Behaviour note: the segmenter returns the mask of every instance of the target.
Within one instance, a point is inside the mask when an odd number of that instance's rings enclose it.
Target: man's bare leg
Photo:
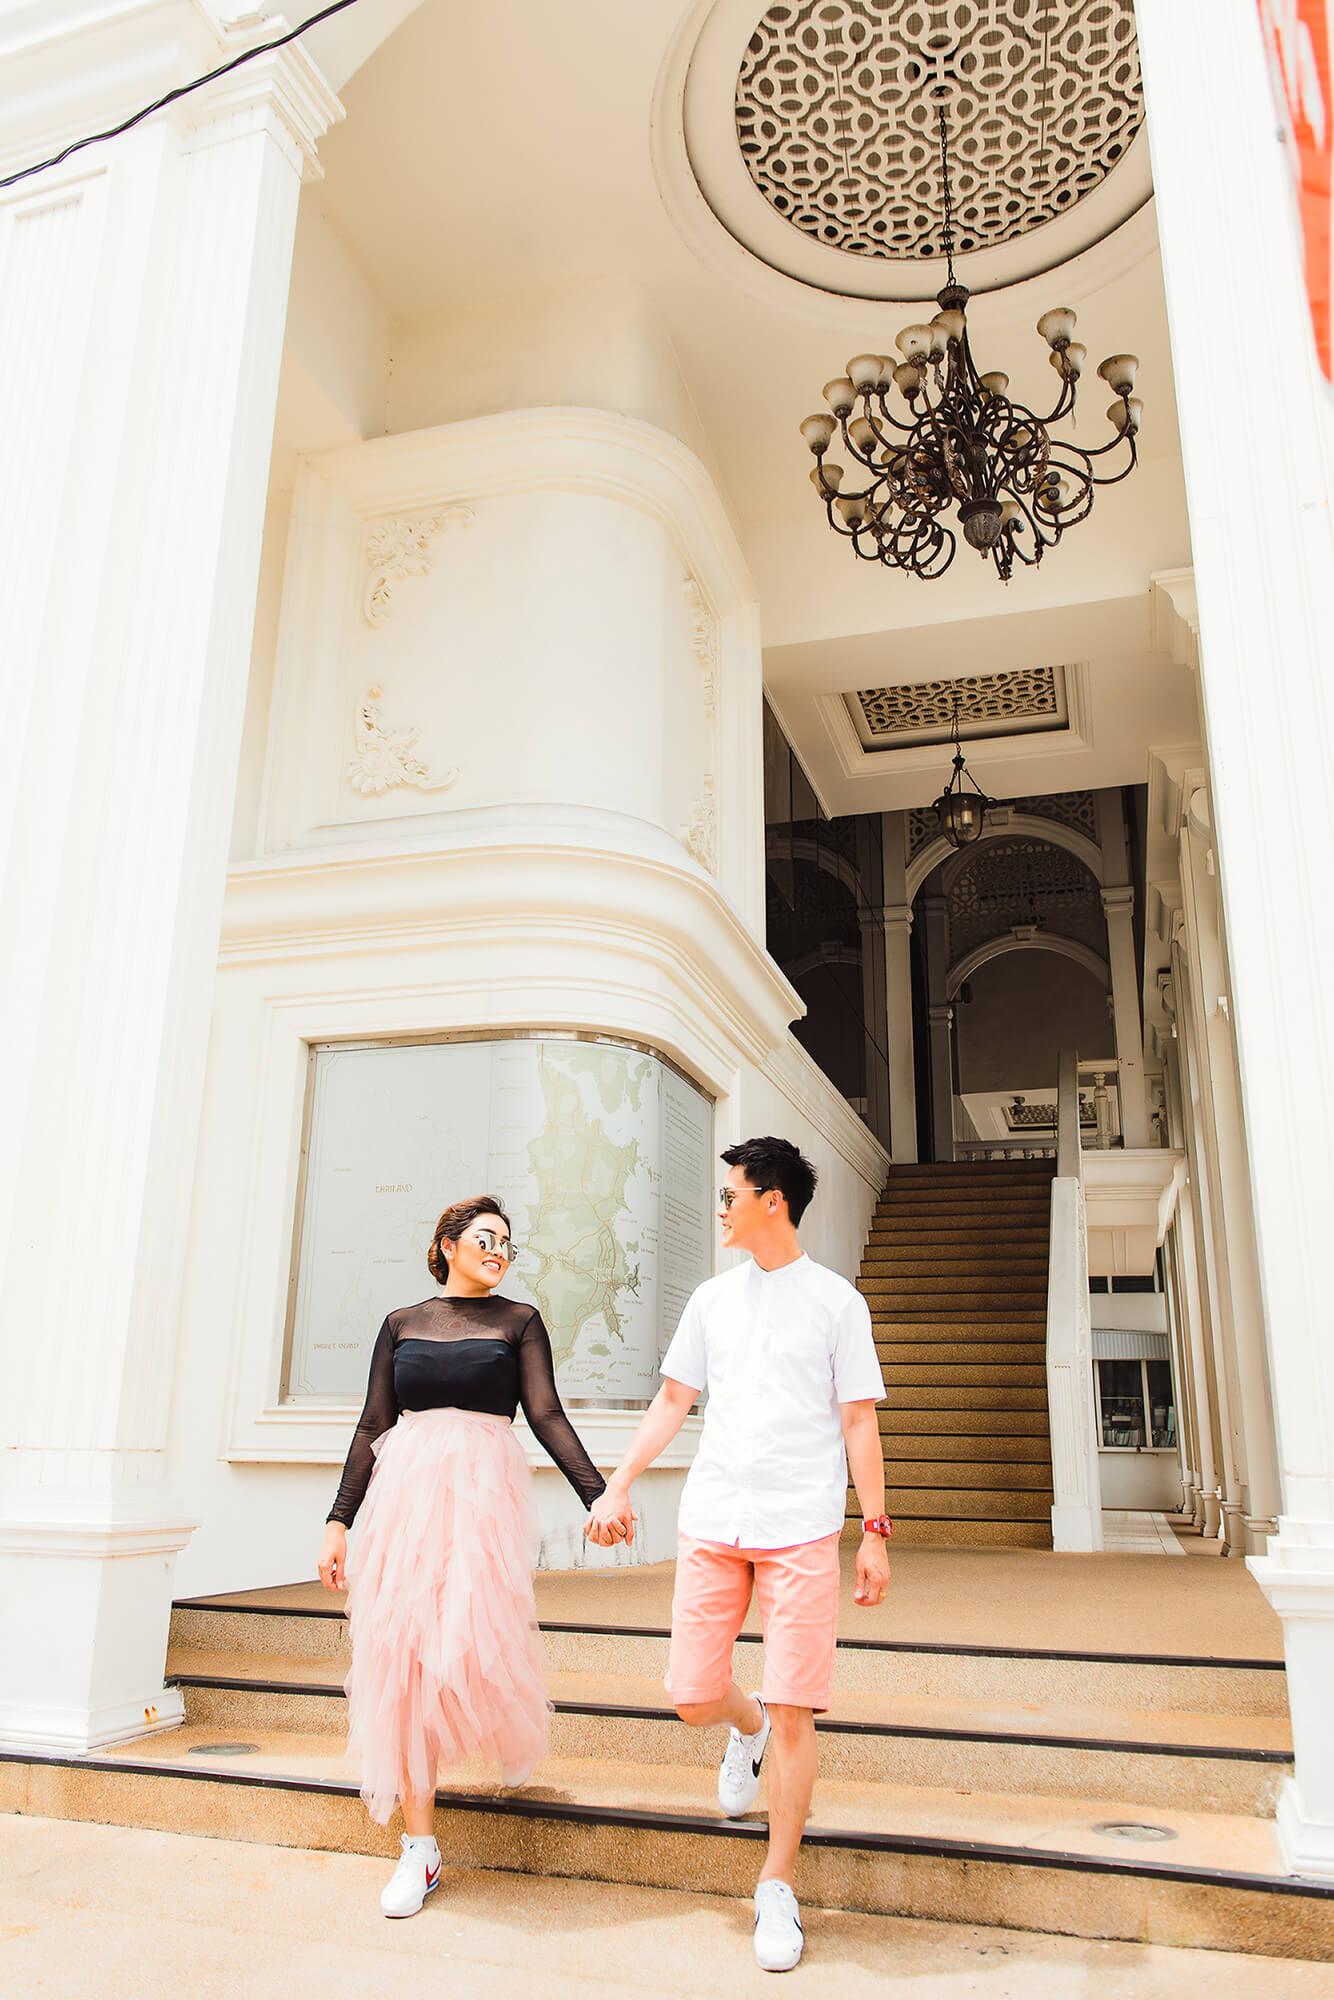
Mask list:
[[[693,1727],[707,1727],[725,1724],[749,1735],[759,1731],[763,1723],[763,1714],[759,1702],[752,1696],[745,1694],[734,1681],[718,1701],[707,1704],[676,1704],[676,1712],[682,1721]]]
[[[809,1813],[817,1771],[818,1750],[813,1710],[771,1703],[768,1709],[771,1726],[768,1771],[768,1812],[770,1837],[768,1856],[759,1880],[779,1880],[793,1886],[798,1851]]]

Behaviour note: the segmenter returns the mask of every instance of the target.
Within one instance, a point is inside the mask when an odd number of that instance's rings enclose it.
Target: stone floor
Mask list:
[[[1111,1553],[1185,1555],[1186,1550],[1173,1531],[1167,1516],[1160,1512],[1104,1509],[1102,1516],[1104,1552]]]
[[[385,1863],[356,1856],[266,1847],[36,1818],[0,1816],[0,1992],[49,2000],[286,2000],[303,1993],[347,2000],[584,2000],[584,1996],[630,1994],[734,2000],[772,1990],[751,1959],[749,1906],[729,1899],[495,1873],[451,1871],[418,1919],[390,1924],[377,1911]],[[1330,1966],[806,1910],[807,1951],[793,1990],[816,2000],[1113,2000],[1331,2000],[1334,1972]]]

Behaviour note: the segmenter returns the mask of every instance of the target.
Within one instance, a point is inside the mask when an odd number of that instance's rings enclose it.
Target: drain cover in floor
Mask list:
[[[202,1743],[195,1746],[198,1753],[214,1756],[236,1756],[257,1753],[260,1747],[257,1743],[237,1741],[235,1742]]]
[[[1168,1841],[1178,1837],[1174,1830],[1151,1823],[1123,1821],[1111,1821],[1093,1824],[1092,1831],[1099,1834],[1126,1840],[1149,1842]]]

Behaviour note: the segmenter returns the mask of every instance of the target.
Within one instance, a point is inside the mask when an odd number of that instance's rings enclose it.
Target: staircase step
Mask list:
[[[913,1490],[925,1493],[951,1488],[992,1491],[1030,1491],[1051,1495],[1051,1464],[1046,1460],[1015,1461],[969,1457],[964,1459],[917,1458],[909,1454],[893,1455],[886,1452],[887,1472],[892,1476],[896,1490]]]
[[[1028,1369],[1035,1368],[1045,1371],[1045,1348],[1041,1341],[988,1342],[984,1341],[902,1341],[881,1337],[875,1342],[882,1368],[908,1366],[1014,1365]]]
[[[881,1311],[888,1317],[911,1318],[940,1317],[954,1321],[985,1318],[1000,1312],[1013,1312],[1031,1316],[1045,1311],[1046,1293],[1020,1290],[987,1292],[945,1291],[934,1293],[921,1290],[922,1280],[911,1281],[912,1290],[878,1279],[861,1281],[858,1288],[866,1299],[874,1318]]]
[[[822,1780],[917,1785],[956,1784],[965,1788],[1118,1799],[1197,1810],[1268,1814],[1291,1767],[1291,1734],[1287,1721],[1093,1706],[995,1702],[897,1693],[844,1693],[828,1716],[817,1719]],[[340,1677],[327,1662],[276,1657],[243,1661],[231,1654],[179,1655],[170,1668],[185,1697],[188,1729],[236,1740],[277,1734],[343,1737],[347,1727]],[[633,1770],[663,1765],[717,1769],[717,1734],[683,1728],[655,1676],[552,1674],[551,1756],[559,1761],[616,1759]]]
[[[959,1365],[943,1363],[916,1365],[890,1364],[882,1369],[887,1389],[923,1386],[932,1388],[997,1386],[1041,1388],[1045,1396],[1046,1365],[1028,1366],[1008,1362],[999,1366],[967,1362]]]
[[[926,1461],[941,1460],[958,1463],[997,1464],[1013,1467],[1038,1465],[1050,1471],[1050,1446],[1045,1424],[1040,1433],[1030,1436],[1019,1434],[980,1434],[957,1430],[951,1433],[913,1432],[904,1429],[903,1413],[895,1412],[895,1429],[881,1427],[881,1439],[886,1466],[912,1463],[923,1467]],[[940,1412],[929,1412],[923,1417],[939,1418]]]
[[[889,1312],[877,1304],[872,1306],[872,1319],[876,1338],[943,1340],[981,1338],[1000,1341],[1041,1339],[1045,1344],[1046,1312],[991,1312],[984,1317],[962,1316],[953,1320],[934,1317],[914,1320],[906,1315]]]
[[[882,1437],[922,1434],[932,1436],[942,1436],[1040,1439],[1049,1452],[1048,1415],[1044,1398],[1040,1407],[960,1407],[957,1403],[934,1407],[914,1397],[913,1403],[908,1407],[880,1406]]]
[[[953,1385],[940,1387],[929,1384],[907,1386],[890,1385],[886,1403],[879,1406],[882,1410],[939,1411],[945,1410],[1002,1412],[1019,1411],[1040,1413],[1045,1430],[1047,1422],[1047,1398],[1045,1383],[1041,1385]]]
[[[906,1220],[898,1222],[873,1225],[868,1235],[866,1247],[867,1255],[880,1244],[892,1249],[902,1245],[921,1245],[925,1248],[957,1246],[984,1255],[1000,1242],[1011,1246],[1045,1252],[1049,1242],[1050,1230],[1049,1221],[1016,1227],[1008,1227],[1002,1232],[990,1227],[965,1228],[956,1224],[929,1225]]]
[[[1295,1882],[1284,1870],[1272,1824],[1258,1817],[1153,1807],[1153,1820],[1174,1835],[1169,1851],[1137,1849],[1097,1829],[1145,1815],[1133,1799],[1059,1798],[834,1780],[820,1783],[795,1885],[804,1901],[970,1923],[992,1921],[1000,1908],[1009,1924],[1062,1932],[1325,1958],[1334,1953],[1334,1885]],[[528,1788],[507,1794],[467,1779],[440,1788],[437,1826],[448,1864],[673,1886],[702,1893],[749,1895],[766,1829],[760,1812],[734,1824],[719,1818],[711,1769],[663,1765],[630,1772],[616,1762],[552,1759]],[[196,1730],[143,1740],[131,1756],[62,1757],[19,1752],[0,1760],[0,1808],[290,1845],[389,1855],[397,1841],[367,1819],[336,1739],[260,1734],[256,1753],[210,1759]]]
[[[1287,1717],[1286,1680],[1281,1658],[1227,1658],[977,1644],[880,1636],[866,1639],[855,1633],[838,1641],[834,1693],[877,1692],[894,1695],[936,1695],[990,1701],[1029,1702],[1036,1698],[1077,1705],[1183,1710],[1220,1715]],[[224,1599],[179,1601],[173,1608],[170,1637],[173,1661],[229,1658],[239,1671],[266,1675],[275,1657],[325,1663],[322,1673],[340,1682],[350,1657],[348,1624],[340,1609],[278,1610]],[[557,1673],[661,1675],[666,1671],[668,1634],[664,1628],[573,1620],[540,1626],[550,1671]],[[748,1628],[738,1640],[737,1673],[744,1685],[760,1668],[759,1631]]]
[[[914,1166],[890,1166],[885,1187],[889,1189],[917,1186],[937,1186],[974,1185],[997,1192],[1019,1185],[1051,1183],[1055,1165],[1044,1160],[1011,1165],[999,1163],[925,1163]]]
[[[864,1279],[888,1278],[902,1283],[910,1279],[956,1278],[962,1282],[980,1280],[991,1286],[999,1286],[1014,1279],[1033,1280],[1045,1286],[1048,1269],[1048,1256],[1009,1254],[1001,1255],[994,1251],[929,1255],[867,1251],[859,1273]]]
[[[893,1520],[931,1518],[993,1521],[1048,1519],[1053,1496],[1050,1489],[1012,1491],[988,1487],[919,1489],[887,1484],[885,1507]],[[891,1474],[897,1469],[892,1466],[888,1469]]]

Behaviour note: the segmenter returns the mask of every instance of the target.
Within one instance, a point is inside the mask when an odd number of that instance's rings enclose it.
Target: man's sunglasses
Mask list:
[[[730,1209],[739,1194],[762,1194],[773,1190],[766,1188],[743,1187],[738,1190],[724,1185],[718,1189],[718,1201],[726,1209]]]
[[[510,1238],[502,1238],[494,1231],[488,1228],[481,1228],[470,1232],[470,1239],[477,1244],[485,1255],[498,1255],[511,1264],[515,1262],[519,1253],[517,1247]]]

